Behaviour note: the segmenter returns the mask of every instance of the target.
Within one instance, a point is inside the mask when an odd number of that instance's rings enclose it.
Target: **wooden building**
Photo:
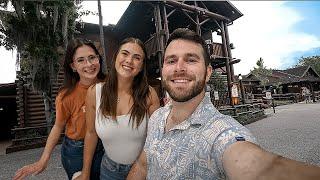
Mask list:
[[[276,93],[282,94],[291,93],[302,93],[303,88],[307,88],[312,94],[315,91],[320,91],[320,77],[318,73],[310,66],[301,66],[297,67],[284,70],[272,70],[272,74],[269,76],[267,76],[267,82],[264,87],[260,84],[260,80],[252,74],[248,74],[243,80],[243,85],[246,93],[250,92],[254,94],[259,94],[265,89],[269,90],[271,86],[273,90],[276,89]]]

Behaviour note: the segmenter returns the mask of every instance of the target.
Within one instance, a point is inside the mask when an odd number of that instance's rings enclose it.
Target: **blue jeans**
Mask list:
[[[84,142],[80,140],[73,140],[65,136],[61,147],[61,158],[62,164],[66,172],[69,179],[71,179],[74,173],[82,170],[83,162],[83,156]],[[101,160],[104,153],[104,150],[101,142],[99,138],[94,156],[92,162],[91,170],[90,179],[97,180],[99,180],[100,174],[100,170]]]
[[[100,179],[103,180],[125,180],[131,168],[132,164],[126,165],[117,163],[112,160],[105,154],[104,153],[103,159],[102,157],[100,176]]]

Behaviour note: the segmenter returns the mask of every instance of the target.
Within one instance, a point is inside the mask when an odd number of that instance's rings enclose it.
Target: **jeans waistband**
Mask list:
[[[126,169],[130,170],[130,169],[132,165],[133,164],[124,164],[118,163],[109,158],[106,153],[103,155],[102,162],[106,161],[111,165],[117,169],[119,170],[122,169]]]

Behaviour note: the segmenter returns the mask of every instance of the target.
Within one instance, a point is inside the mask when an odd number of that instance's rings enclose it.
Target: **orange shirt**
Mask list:
[[[78,82],[75,88],[70,94],[66,96],[62,99],[61,98],[64,91],[60,92],[56,98],[56,121],[61,121],[65,123],[66,125],[65,130],[65,134],[68,138],[76,140],[80,140],[84,139],[86,131],[85,120],[85,102],[88,86],[83,85]]]

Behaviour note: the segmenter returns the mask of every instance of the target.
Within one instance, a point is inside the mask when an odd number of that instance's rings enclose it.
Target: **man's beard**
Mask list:
[[[179,90],[179,88],[175,89],[170,86],[168,82],[169,80],[162,78],[162,85],[166,91],[167,91],[171,98],[173,100],[177,102],[184,102],[188,101],[193,98],[200,94],[204,89],[206,82],[206,72],[204,76],[201,80],[196,81],[194,85],[187,89],[181,90],[183,89]],[[194,75],[188,75],[185,73],[181,73],[179,74],[175,74],[168,77],[166,78],[168,79],[172,79],[172,77],[189,77],[187,78],[195,81],[196,80],[196,76]]]

